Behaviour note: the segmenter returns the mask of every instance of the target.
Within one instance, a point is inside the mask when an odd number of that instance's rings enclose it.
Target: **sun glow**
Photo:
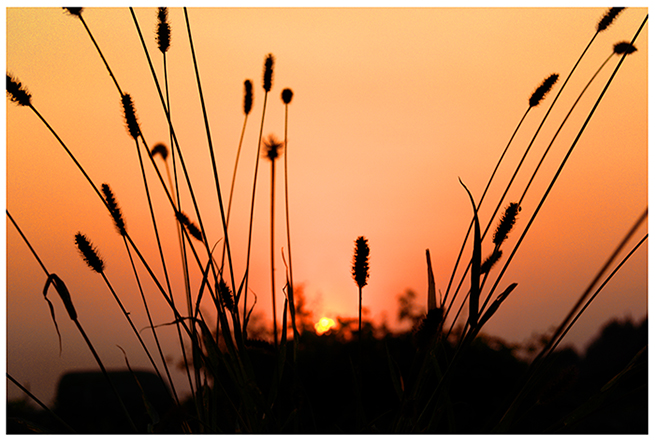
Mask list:
[[[322,317],[316,324],[315,322],[315,328],[317,335],[321,335],[327,332],[333,327],[335,326],[335,321],[332,319],[326,317]]]

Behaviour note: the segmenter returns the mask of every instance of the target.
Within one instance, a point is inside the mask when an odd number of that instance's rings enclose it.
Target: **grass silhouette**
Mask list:
[[[142,131],[132,96],[124,91],[85,20],[83,8],[64,8],[66,13],[81,21],[120,95],[127,132],[134,141],[158,256],[156,266],[148,260],[128,231],[121,208],[107,182],[99,188],[69,147],[32,103],[38,101],[17,78],[7,72],[7,92],[10,102],[31,110],[57,140],[103,203],[124,243],[166,378],[162,374],[139,330],[105,274],[105,265],[87,237],[78,231],[74,240],[86,264],[103,278],[163,386],[172,390],[175,401],[170,411],[152,413],[152,404],[141,387],[142,408],[148,411],[147,425],[134,419],[78,319],[74,304],[82,295],[70,293],[60,276],[50,273],[8,209],[6,214],[46,274],[44,297],[53,285],[70,319],[79,330],[129,421],[131,433],[160,430],[166,433],[504,433],[521,431],[537,417],[543,394],[565,371],[552,372],[568,355],[554,351],[599,292],[647,238],[646,234],[607,276],[608,271],[648,216],[645,209],[552,334],[546,335],[541,348],[529,362],[518,359],[509,348],[486,337],[481,331],[519,284],[513,282],[496,294],[501,280],[594,113],[627,56],[636,51],[635,42],[648,17],[629,42],[620,42],[579,94],[541,158],[518,201],[507,202],[505,198],[535,140],[568,81],[598,34],[608,28],[623,8],[610,8],[598,23],[594,35],[562,85],[533,136],[483,231],[480,207],[509,148],[529,112],[541,104],[560,77],[556,74],[549,75],[528,99],[528,107],[502,153],[478,201],[460,178],[474,213],[443,297],[437,291],[430,251],[426,250],[428,293],[425,315],[417,316],[413,331],[396,335],[380,330],[363,318],[362,290],[369,280],[369,241],[364,235],[356,238],[351,274],[358,288],[357,342],[353,340],[355,319],[340,319],[334,333],[318,338],[303,319],[301,287],[294,287],[288,193],[287,134],[288,108],[294,93],[286,87],[280,95],[285,108],[284,141],[263,137],[268,95],[272,90],[275,59],[272,54],[265,55],[262,82],[264,95],[250,203],[244,271],[238,275],[230,242],[233,195],[246,124],[253,105],[253,81],[244,81],[244,120],[237,150],[229,196],[225,209],[206,103],[192,36],[193,25],[184,7],[184,19],[209,154],[216,202],[214,208],[201,208],[187,164],[174,128],[178,121],[170,100],[167,58],[175,28],[168,21],[168,8],[158,8],[155,15],[156,41],[163,58],[163,89],[133,9],[129,8],[165,115],[171,154],[165,144],[148,145]],[[256,335],[251,317],[255,304],[248,304],[252,248],[256,193],[260,156],[271,160],[270,245],[272,324],[263,327],[273,335],[272,344]],[[587,88],[614,55],[621,57],[536,207],[519,221],[528,220],[508,257],[502,254],[501,245],[516,233],[521,204],[549,149]],[[286,234],[286,281],[282,289],[275,279],[275,221],[276,162],[283,154]],[[191,396],[180,400],[157,334],[159,329],[174,326]],[[644,387],[625,388],[640,382],[644,352],[639,351],[607,385],[596,388],[609,396],[643,396]],[[163,246],[164,226],[174,220],[180,248],[186,313],[180,312],[175,301],[174,270]],[[553,422],[536,426],[528,432],[567,431],[596,409],[597,397],[590,395],[565,410]],[[218,209],[222,239],[212,246],[202,215]],[[159,295],[168,309],[169,322],[157,326],[151,316],[148,300]],[[483,240],[502,205],[506,205],[493,236],[493,250],[483,261]],[[489,292],[482,294],[492,269],[507,257]],[[58,424],[48,431],[72,430],[56,411],[47,411]],[[276,294],[285,292],[280,331],[276,311]],[[456,288],[451,291],[462,257],[469,262]],[[165,209],[157,207],[152,196],[160,188],[166,197]],[[465,325],[457,327],[458,318],[468,303],[468,316]],[[193,208],[183,208],[182,193],[189,193]],[[53,304],[47,299],[58,336],[59,330]],[[458,299],[459,292],[468,276],[468,294]],[[159,157],[165,163],[167,182],[160,172]],[[449,316],[456,300],[460,301],[458,313]],[[467,243],[472,244],[470,259],[464,256]],[[9,374],[8,379],[36,399]],[[157,291],[144,290],[146,279]],[[201,302],[207,302],[212,311],[201,309]],[[165,279],[158,278],[154,268],[160,269]],[[152,166],[156,179],[145,169]],[[127,365],[140,387],[139,378]]]

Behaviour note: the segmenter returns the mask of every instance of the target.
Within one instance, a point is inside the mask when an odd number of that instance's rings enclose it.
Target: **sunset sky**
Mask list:
[[[437,288],[444,293],[472,215],[471,203],[458,178],[466,184],[477,203],[499,157],[526,109],[531,92],[551,73],[560,73],[560,80],[541,105],[531,110],[509,149],[479,213],[484,229],[507,183],[563,81],[594,34],[605,8],[497,9],[455,8],[388,9],[192,8],[188,10],[223,194],[226,202],[243,122],[243,81],[250,78],[254,85],[254,106],[247,123],[236,181],[229,236],[238,280],[244,271],[250,199],[263,103],[262,74],[265,55],[275,56],[273,88],[268,97],[263,133],[283,140],[285,109],[279,95],[287,86],[295,92],[288,110],[288,167],[293,271],[296,286],[301,286],[314,319],[358,316],[358,292],[350,273],[356,237],[368,237],[371,252],[369,281],[362,294],[371,320],[397,328],[398,296],[412,288],[422,311],[426,309],[427,281],[425,250],[430,248]],[[518,344],[559,324],[647,205],[648,119],[648,28],[646,24],[599,106],[499,286],[519,285],[482,332]],[[123,347],[133,367],[147,367],[147,361],[101,277],[87,268],[74,245],[74,233],[85,232],[105,260],[107,277],[140,328],[148,325],[125,248],[100,200],[52,134],[31,110],[6,101],[6,206],[48,269],[66,281],[82,323],[109,368],[124,367]],[[52,126],[98,186],[108,182],[118,199],[130,234],[158,275],[162,274],[135,147],[125,128],[119,94],[81,22],[58,8],[7,8],[7,69],[31,92],[33,105]],[[56,332],[42,291],[47,277],[7,218],[7,371],[47,403],[53,400],[55,385],[62,373],[72,369],[96,369],[96,364],[53,290],[48,294],[55,307],[64,347],[60,357]],[[171,8],[172,44],[167,56],[173,124],[192,177],[210,244],[222,245],[223,234],[183,10]],[[87,9],[82,14],[124,92],[132,94],[142,131],[149,145],[168,141],[168,126],[129,9]],[[619,41],[631,41],[647,13],[647,8],[628,8],[596,40],[567,85],[536,140],[501,208],[519,199],[537,163],[584,86]],[[569,334],[567,341],[582,350],[606,322],[614,318],[641,320],[647,313],[647,241],[604,289]],[[620,58],[614,55],[584,95],[556,140],[523,203],[517,224],[503,249],[508,256]],[[270,326],[271,302],[269,235],[270,162],[261,159],[257,186],[249,301],[257,294],[256,310]],[[171,210],[149,161],[146,168],[175,291],[183,301],[179,246]],[[278,314],[283,306],[284,267],[279,249],[286,246],[282,160],[276,172],[276,273]],[[158,75],[163,77],[162,58],[155,41],[156,8],[136,8],[136,14]],[[172,321],[171,313],[144,272],[140,276],[158,324]],[[166,351],[174,363],[180,359],[174,328],[162,327],[159,333],[171,344]],[[648,231],[644,223],[620,258]],[[494,248],[489,238],[483,244],[483,257]],[[187,194],[182,208],[193,214]],[[469,286],[465,280],[456,307]],[[200,281],[196,272],[192,286],[197,290]],[[470,259],[470,241],[463,256]],[[9,385],[9,396],[20,395]]]

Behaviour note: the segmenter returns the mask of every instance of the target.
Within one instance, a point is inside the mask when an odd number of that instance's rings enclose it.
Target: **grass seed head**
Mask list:
[[[265,149],[263,156],[271,161],[275,161],[281,153],[284,143],[279,141],[271,134],[267,139],[263,141]]]
[[[244,80],[244,101],[243,106],[244,112],[247,116],[251,112],[253,103],[253,97],[252,80]]]
[[[160,155],[165,162],[167,158],[169,154],[169,152],[167,146],[162,143],[157,143],[152,149],[150,153],[152,157],[157,156],[155,155]]]
[[[358,287],[361,288],[367,284],[367,280],[369,276],[369,257],[370,251],[367,239],[361,236],[356,239],[352,271],[352,275]]]
[[[637,51],[637,48],[629,42],[625,41],[617,43],[616,43],[613,50],[615,54],[620,55],[627,54],[631,54]]]
[[[231,312],[234,310],[234,297],[232,292],[225,280],[221,276],[219,283],[217,287],[217,292],[224,306]]]
[[[521,209],[518,203],[510,203],[506,208],[504,213],[500,220],[493,237],[493,243],[498,246],[502,244],[515,224],[517,216]]]
[[[157,25],[157,43],[160,51],[163,53],[167,52],[170,47],[171,31],[170,26],[168,22],[168,8],[164,7],[159,7],[157,17],[158,18]]]
[[[623,7],[613,7],[608,9],[597,25],[597,32],[600,32],[608,28],[619,14],[626,8]]]
[[[529,103],[530,107],[534,107],[538,105],[542,101],[545,96],[551,89],[553,85],[558,81],[559,75],[557,74],[552,74],[544,80],[541,85],[537,88],[529,99]]]
[[[16,79],[7,72],[7,93],[11,101],[20,105],[21,106],[31,106],[31,95],[23,85]]]
[[[109,185],[104,183],[101,188],[111,215],[115,226],[117,230],[122,236],[126,236],[126,226],[123,217],[122,212]]]
[[[130,94],[122,94],[122,103],[124,112],[124,116],[127,128],[129,133],[133,139],[137,140],[140,134],[140,130],[133,102],[131,98]]]
[[[480,275],[486,274],[490,271],[493,266],[498,262],[502,255],[502,251],[495,248],[491,255],[485,259],[481,265],[480,270]]]
[[[274,57],[272,54],[268,54],[265,59],[264,69],[263,82],[263,87],[266,92],[270,92],[271,88],[272,88],[273,74]]]
[[[100,257],[96,249],[84,234],[78,232],[75,236],[75,242],[84,260],[90,268],[94,271],[101,274],[104,270],[104,263]]]
[[[291,101],[293,96],[293,92],[291,89],[287,88],[285,88],[282,92],[281,97],[284,104],[289,104]]]
[[[187,215],[183,212],[177,211],[177,218],[187,229],[190,235],[202,242],[203,240],[203,236],[201,231],[195,223],[190,221]]]
[[[63,8],[67,14],[81,18],[82,13],[84,8],[80,7],[63,7]]]

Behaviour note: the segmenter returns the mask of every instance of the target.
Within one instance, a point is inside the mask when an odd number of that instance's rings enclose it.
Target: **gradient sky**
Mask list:
[[[425,249],[430,248],[438,290],[444,292],[473,212],[459,176],[478,202],[492,171],[538,84],[553,72],[565,78],[594,33],[604,8],[508,9],[288,9],[189,9],[189,15],[223,192],[227,196],[243,121],[243,81],[251,78],[255,87],[254,107],[248,121],[236,183],[230,237],[237,275],[243,274],[252,181],[264,95],[261,77],[266,53],[276,58],[273,88],[268,98],[264,133],[284,137],[284,108],[279,95],[286,86],[294,91],[288,122],[289,193],[294,280],[303,287],[314,317],[357,317],[357,288],[350,274],[354,239],[366,235],[371,251],[369,284],[364,288],[364,304],[374,321],[397,325],[397,298],[411,288],[425,311],[427,288]],[[635,43],[639,51],[626,58],[498,288],[520,284],[482,332],[519,343],[560,323],[647,204],[647,92],[648,23]],[[124,366],[123,347],[133,367],[146,367],[146,360],[102,279],[87,268],[72,241],[79,230],[89,236],[105,260],[107,276],[140,328],[147,323],[124,246],[101,202],[60,145],[32,111],[7,101],[7,207],[50,271],[58,274],[68,285],[81,321],[109,368]],[[125,130],[118,93],[80,21],[59,9],[7,9],[7,68],[31,91],[34,105],[69,147],[97,185],[109,182],[123,211],[131,235],[160,277],[161,271],[133,140]],[[7,219],[7,371],[47,402],[53,399],[55,382],[68,369],[97,367],[54,292],[50,292],[64,343],[62,354],[42,291],[46,276]],[[171,9],[172,45],[168,55],[172,117],[191,174],[211,245],[223,236],[182,9]],[[87,9],[83,15],[124,91],[132,95],[144,136],[150,145],[168,140],[167,125],[129,9]],[[517,200],[542,154],[582,88],[619,41],[632,39],[648,11],[643,7],[625,10],[610,28],[599,35],[554,108],[502,205]],[[608,319],[630,317],[640,321],[647,313],[647,242],[611,281],[568,335],[568,342],[582,349]],[[523,204],[518,223],[503,249],[509,254],[618,61],[615,55],[586,93],[552,147]],[[257,310],[267,319],[271,313],[269,246],[270,163],[261,161],[257,189],[250,288],[258,297]],[[480,211],[483,228],[523,153],[561,85],[561,80],[542,104],[531,111],[514,140]],[[181,294],[182,284],[175,226],[160,186],[151,186],[176,290]],[[154,37],[156,8],[135,9],[159,75],[163,72]],[[285,244],[281,161],[277,171],[277,251]],[[144,278],[156,324],[173,320],[153,285]],[[162,328],[170,359],[178,360],[174,329]],[[277,253],[277,284],[283,283],[284,267]],[[632,247],[648,230],[644,224],[628,246]],[[483,256],[492,251],[489,239],[483,244]],[[280,313],[283,302],[281,290],[277,298]],[[156,179],[150,165],[148,179]],[[12,385],[8,395],[19,395]]]

